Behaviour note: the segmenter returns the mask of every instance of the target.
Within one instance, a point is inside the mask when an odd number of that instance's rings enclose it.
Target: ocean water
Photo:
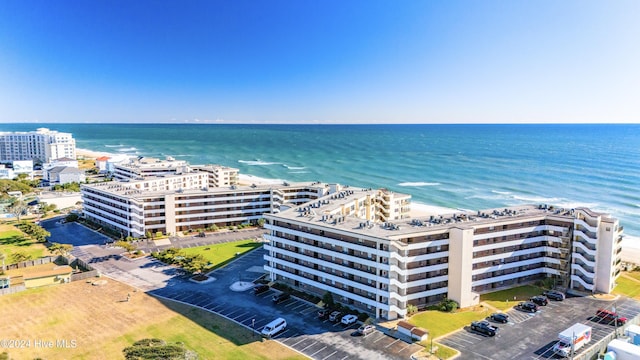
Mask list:
[[[412,195],[414,202],[454,208],[474,210],[530,203],[537,204],[546,203],[568,208],[586,206],[598,211],[608,212],[620,219],[627,235],[634,238],[640,235],[640,125],[209,125],[147,124],[0,124],[0,131],[29,131],[44,127],[73,134],[79,148],[105,152],[158,157],[170,156],[196,164],[219,164],[239,168],[242,174],[292,181],[325,181],[367,187],[382,187]]]

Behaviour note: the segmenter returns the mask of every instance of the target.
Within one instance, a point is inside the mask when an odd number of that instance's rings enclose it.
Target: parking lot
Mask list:
[[[489,337],[471,330],[467,327],[439,340],[443,344],[461,351],[460,359],[544,359],[555,358],[552,348],[557,341],[557,334],[576,323],[582,323],[593,328],[592,341],[576,353],[578,354],[615,331],[616,327],[610,324],[606,324],[593,316],[598,308],[614,308],[622,317],[633,318],[640,313],[640,303],[630,299],[622,298],[615,301],[598,300],[590,297],[570,297],[561,302],[552,301],[546,306],[541,306],[539,311],[534,314],[525,313],[515,309],[508,311],[509,322],[505,324],[496,324],[500,329],[496,337]]]
[[[273,337],[273,339],[313,359],[409,359],[410,355],[423,348],[390,337],[377,330],[365,336],[356,336],[356,330],[361,324],[346,325],[318,319],[317,315],[318,307],[305,301],[292,297],[278,304],[273,303],[272,296],[280,292],[272,289],[255,296],[252,291],[233,292],[228,288],[236,281],[251,281],[263,274],[261,267],[254,264],[261,264],[264,251],[259,249],[210,274],[217,280],[207,284],[194,284],[190,282],[172,280],[165,287],[150,291],[152,295],[177,301],[209,310],[243,325],[258,338],[262,327],[278,317],[284,318],[289,323],[285,330]]]

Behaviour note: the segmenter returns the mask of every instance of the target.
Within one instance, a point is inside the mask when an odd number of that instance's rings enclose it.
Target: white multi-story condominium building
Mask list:
[[[119,180],[142,180],[149,177],[179,174],[187,172],[188,164],[186,161],[176,160],[170,157],[164,160],[155,158],[141,157],[139,158],[130,158],[129,161],[124,161],[114,165],[114,177]]]
[[[75,140],[70,133],[62,133],[44,128],[40,128],[35,131],[27,132],[0,132],[0,162],[8,162],[16,160],[34,160],[35,162],[44,163],[60,158],[67,158],[76,159],[76,155]]]
[[[190,171],[205,172],[210,174],[208,186],[213,188],[218,187],[225,187],[229,186],[238,185],[239,181],[239,170],[236,168],[232,168],[219,165],[195,165],[190,167]]]
[[[436,303],[445,298],[453,299],[463,307],[478,304],[480,294],[529,283],[549,277],[554,278],[559,286],[586,292],[610,292],[619,273],[622,229],[615,218],[583,208],[567,210],[543,206],[524,206],[408,219],[405,215],[385,220],[374,210],[378,204],[386,204],[398,194],[367,189],[346,191],[323,197],[314,202],[276,213],[265,214],[268,242],[265,269],[269,272],[271,279],[320,296],[330,291],[337,300],[373,314],[378,318],[393,319],[403,316],[409,304],[420,308]]]
[[[209,187],[211,173],[202,171],[178,175],[169,175],[135,181],[98,183],[82,185],[84,216],[88,219],[119,232],[124,236],[143,237],[148,232],[155,233],[159,231],[166,234],[176,234],[183,231],[204,229],[213,225],[220,226],[230,226],[259,220],[265,213],[322,197],[329,193],[333,187],[318,183],[297,183],[291,184],[214,187]]]
[[[169,157],[165,160],[153,158],[139,158],[114,164],[114,177],[119,180],[142,180],[153,177],[197,172],[209,174],[208,181],[203,187],[222,187],[236,185],[238,184],[238,169],[217,165],[190,165],[185,161],[176,160]]]

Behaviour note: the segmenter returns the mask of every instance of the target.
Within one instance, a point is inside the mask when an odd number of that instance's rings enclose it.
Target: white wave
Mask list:
[[[239,174],[239,179],[241,183],[250,184],[281,184],[286,180],[278,179],[263,178],[252,175],[243,174]]]
[[[272,162],[266,162],[259,160],[238,160],[239,163],[243,163],[250,166],[263,166],[276,165],[280,163]]]
[[[409,187],[413,187],[432,186],[437,186],[442,184],[435,182],[402,182],[404,183],[399,183],[398,186]]]
[[[449,208],[435,205],[431,205],[417,202],[411,202],[411,215],[415,217],[416,216],[423,216],[443,214],[451,214],[456,212],[456,209]]]
[[[308,171],[291,171],[287,173],[291,174],[298,174],[311,173]]]
[[[512,193],[508,191],[501,191],[495,190],[491,190],[491,192],[496,194],[503,195],[511,195]]]
[[[120,144],[116,145],[104,145],[105,147],[112,148],[123,147],[126,145]]]
[[[517,200],[530,203],[534,203],[538,204],[540,203],[545,204],[554,204],[559,201],[560,201],[560,199],[555,197],[549,198],[545,197],[533,196],[525,196],[515,195],[511,197],[515,200]]]
[[[130,147],[128,148],[123,148],[117,149],[117,151],[122,152],[130,152],[140,150],[134,147]]]
[[[632,236],[625,234],[622,241],[621,245],[624,249],[629,248],[636,249],[640,250],[640,237]]]
[[[283,164],[283,166],[290,170],[302,170],[306,168],[306,167],[302,166],[304,167],[288,166],[290,165]]]

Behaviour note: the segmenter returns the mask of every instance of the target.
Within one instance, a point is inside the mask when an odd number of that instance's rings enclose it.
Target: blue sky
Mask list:
[[[532,122],[638,122],[640,113],[640,1],[627,1],[316,1],[299,0],[281,1],[200,1],[0,0],[0,122],[180,122],[305,123],[509,123]]]

